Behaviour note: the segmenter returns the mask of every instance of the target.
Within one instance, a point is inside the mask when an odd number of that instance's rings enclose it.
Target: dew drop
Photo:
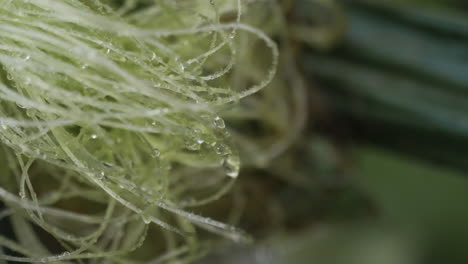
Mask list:
[[[112,164],[104,162],[103,165],[108,168],[112,168],[115,166]]]
[[[216,153],[219,155],[223,156],[227,155],[231,153],[231,151],[225,144],[219,143],[221,144],[215,144],[214,148]]]
[[[22,109],[26,109],[26,106],[22,105],[23,104],[16,103],[17,106]]]
[[[161,154],[159,149],[154,148],[153,150],[152,148],[151,155],[154,159],[155,158],[159,157],[160,155]]]
[[[91,137],[91,139],[97,139],[98,136],[96,134],[92,134]]]
[[[146,224],[150,224],[151,222],[151,215],[152,211],[153,211],[151,207],[149,208],[148,208],[142,212],[141,217],[144,223]]]
[[[196,141],[187,140],[185,144],[186,148],[190,150],[197,151],[195,150],[200,150],[201,147],[199,143]]]
[[[150,224],[151,222],[151,220],[148,216],[142,215],[142,219],[145,224]]]
[[[240,160],[238,156],[236,155],[230,155],[224,159],[223,166],[224,170],[226,175],[233,178],[237,178],[239,173],[240,167]]]
[[[217,117],[216,116],[214,120],[214,124],[217,128],[221,128],[221,129],[225,128],[225,124],[223,119],[218,116]]]

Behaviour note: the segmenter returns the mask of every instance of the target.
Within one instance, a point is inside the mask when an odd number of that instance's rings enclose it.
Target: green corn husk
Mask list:
[[[349,29],[343,37],[343,41],[338,48],[327,54],[309,51],[303,61],[304,68],[317,76],[323,86],[322,91],[329,100],[331,108],[344,118],[348,118],[358,126],[357,137],[392,148],[464,169],[468,152],[459,147],[468,141],[468,68],[466,48],[468,44],[468,20],[457,12],[439,11],[406,5],[384,4],[373,1],[363,1],[345,3]]]

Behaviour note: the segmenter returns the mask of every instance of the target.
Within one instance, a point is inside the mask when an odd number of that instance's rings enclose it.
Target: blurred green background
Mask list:
[[[224,249],[199,263],[316,263],[320,264],[453,263],[468,263],[468,14],[468,2],[457,0],[369,0],[353,1],[301,0],[294,3],[291,31],[299,42],[305,43],[299,62],[310,87],[311,121],[302,147],[306,162],[298,162],[295,168],[310,179],[310,186],[285,187],[277,191],[277,198],[286,209],[287,218],[295,219],[289,227],[255,246]]]

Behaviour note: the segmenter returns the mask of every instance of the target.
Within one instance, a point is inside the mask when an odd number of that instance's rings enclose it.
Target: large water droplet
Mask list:
[[[223,119],[221,117],[217,116],[218,117],[215,117],[214,121],[214,125],[217,127],[222,129],[225,128],[225,124]]]
[[[141,216],[144,223],[146,224],[150,224],[151,223],[151,219],[149,218],[150,217],[144,214],[141,215],[143,216]]]
[[[238,176],[240,168],[240,161],[239,156],[235,155],[229,155],[229,156],[225,158],[223,164],[223,168],[225,172],[226,175],[230,177],[235,178]]]
[[[187,138],[185,140],[185,145],[187,149],[192,150],[200,150],[201,146],[201,145],[204,141],[200,143],[200,137],[201,131],[198,129],[189,127],[188,129],[187,127],[187,135],[186,133]]]
[[[151,155],[154,159],[155,158],[159,157],[160,155],[161,154],[159,149],[154,148],[153,150],[152,148]]]
[[[150,224],[152,222],[151,220],[153,212],[153,207],[149,207],[147,208],[142,212],[141,217],[144,223],[146,224]]]

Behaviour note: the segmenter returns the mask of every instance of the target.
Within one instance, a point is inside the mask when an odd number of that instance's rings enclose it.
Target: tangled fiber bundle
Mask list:
[[[248,108],[237,106],[239,100],[260,90],[273,81],[279,56],[276,45],[265,33],[241,22],[243,6],[240,0],[207,1],[137,0],[0,0],[0,138],[3,148],[0,152],[0,197],[7,208],[0,213],[1,219],[10,218],[15,238],[0,235],[0,244],[5,250],[0,259],[19,262],[104,263],[163,263],[181,259],[188,261],[203,253],[208,244],[204,238],[214,233],[239,242],[250,239],[243,232],[229,225],[192,213],[192,208],[217,199],[229,190],[239,172],[240,158],[234,142],[241,142],[246,153],[259,158],[256,162],[261,163],[283,149],[292,136],[262,156],[259,150],[237,131],[233,139],[219,114],[223,112],[234,120],[244,119],[250,114]],[[237,62],[240,53],[251,54],[261,48],[263,61],[252,66],[247,62]],[[139,259],[130,254],[143,247],[148,236],[157,241],[150,254]],[[248,79],[243,74],[242,67],[256,70]],[[280,119],[289,119],[283,107]],[[250,101],[257,105],[257,101],[268,99],[254,98]],[[296,92],[296,99],[302,97]]]

